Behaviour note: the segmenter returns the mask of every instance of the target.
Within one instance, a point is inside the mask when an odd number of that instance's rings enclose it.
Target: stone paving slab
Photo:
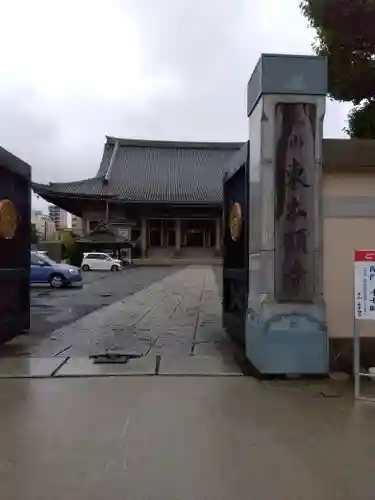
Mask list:
[[[21,358],[2,358],[0,364],[0,378],[63,377],[107,376],[156,375],[225,376],[242,376],[241,372],[230,353],[226,356],[217,351],[206,350],[204,356],[194,355],[186,355],[183,351],[176,349],[172,351],[172,356],[160,356],[159,370],[156,374],[156,355],[150,355],[130,360],[126,363],[95,363],[89,357]]]
[[[195,345],[201,342],[215,342],[228,340],[221,326],[221,301],[212,267],[197,266],[187,268],[172,274],[134,294],[94,312],[68,325],[54,331],[50,338],[40,344],[33,352],[40,356],[55,355],[63,349],[65,355],[83,357],[108,350],[121,350],[145,354],[151,348],[152,354],[170,357],[189,355]]]
[[[61,358],[29,358],[20,357],[16,358],[0,358],[0,378],[24,378],[45,377],[49,377],[63,364],[65,360]]]
[[[194,345],[193,351],[194,355],[199,356],[208,356],[221,357],[227,359],[233,359],[241,353],[241,348],[237,346],[229,340],[213,342],[210,341],[206,342],[201,342]]]
[[[201,356],[191,355],[191,356],[168,358],[162,358],[160,368],[159,375],[170,375],[177,376],[181,375],[186,376],[243,376],[242,372],[235,362],[229,359],[211,356]]]
[[[195,338],[195,343],[204,342],[214,342],[227,340],[227,336],[222,327],[222,320],[221,299],[220,294],[214,273],[212,272],[206,274],[205,285],[203,289],[200,307],[199,320]]]
[[[149,356],[136,359],[132,359],[128,363],[122,364],[94,363],[92,359],[88,358],[71,358],[59,369],[55,375],[55,377],[77,377],[100,376],[133,376],[137,375],[139,376],[154,375],[156,362],[155,356]]]

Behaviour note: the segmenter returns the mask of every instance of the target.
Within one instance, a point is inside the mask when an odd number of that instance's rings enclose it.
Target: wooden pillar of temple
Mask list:
[[[175,255],[178,256],[181,254],[181,218],[180,220],[179,218],[175,220]]]
[[[141,222],[141,254],[142,258],[146,258],[147,254],[147,221],[145,217],[142,217]]]

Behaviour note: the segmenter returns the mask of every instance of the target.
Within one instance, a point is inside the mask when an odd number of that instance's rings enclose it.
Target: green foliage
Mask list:
[[[348,125],[345,130],[350,137],[354,137],[370,139],[375,139],[375,102],[371,101],[372,102],[366,101],[362,105],[354,107],[349,113],[348,118]]]
[[[370,132],[375,139],[374,131],[375,125],[368,122],[375,119],[372,103],[375,99],[375,0],[302,0],[301,7],[303,13],[317,33],[314,48],[317,54],[327,56],[328,60],[329,95],[339,101],[353,102],[355,106],[350,113],[347,131],[351,137],[369,137]]]
[[[67,260],[70,261],[74,255],[76,251],[76,240],[75,236],[73,232],[68,230],[60,231],[59,238],[62,243],[62,256],[63,260]]]

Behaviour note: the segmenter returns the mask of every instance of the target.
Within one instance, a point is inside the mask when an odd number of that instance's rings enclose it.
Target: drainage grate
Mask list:
[[[142,354],[130,353],[132,354],[126,353],[106,353],[102,354],[98,354],[92,355],[89,358],[93,360],[94,364],[126,364],[129,360],[139,358],[143,356]]]

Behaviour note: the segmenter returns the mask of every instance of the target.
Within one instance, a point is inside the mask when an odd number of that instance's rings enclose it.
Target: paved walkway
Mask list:
[[[221,301],[214,273],[211,267],[188,267],[161,280],[122,300],[93,312],[70,324],[54,331],[51,336],[32,348],[31,352],[32,356],[48,357],[56,355],[60,352],[64,355],[75,356],[84,356],[109,350],[119,350],[134,353],[147,353],[172,358],[193,354],[200,355],[214,354],[218,348],[218,344],[228,343],[221,326]],[[122,279],[128,279],[125,272]]]
[[[144,268],[130,267],[119,273],[97,272],[85,272],[83,276],[83,288],[73,287],[66,289],[52,289],[44,285],[33,285],[31,289],[31,337],[38,338],[46,337],[48,333],[69,324],[94,311],[124,299],[128,296],[138,292],[156,282],[161,280],[179,270],[178,268],[156,267]]]
[[[78,378],[15,380],[0,380],[0,498],[6,500],[39,500],[43,498],[57,500],[229,500],[302,500],[374,500],[375,480],[373,460],[375,447],[375,407],[370,405],[355,406],[349,393],[337,398],[323,398],[314,384],[257,382],[248,377],[105,377],[101,378]]]
[[[90,314],[54,332],[54,338],[41,343],[34,352],[39,358],[1,359],[0,367],[0,500],[38,500],[43,497],[58,500],[96,500],[125,498],[129,500],[265,500],[373,500],[375,489],[373,458],[375,451],[375,405],[354,404],[351,386],[336,382],[319,381],[259,382],[243,376],[233,360],[231,345],[221,328],[219,295],[215,278],[211,267],[185,268],[135,294]],[[96,365],[87,358],[87,353],[106,349],[131,351],[146,355],[125,365]],[[161,355],[158,377],[155,372],[155,361]],[[68,350],[58,355],[63,346]]]

